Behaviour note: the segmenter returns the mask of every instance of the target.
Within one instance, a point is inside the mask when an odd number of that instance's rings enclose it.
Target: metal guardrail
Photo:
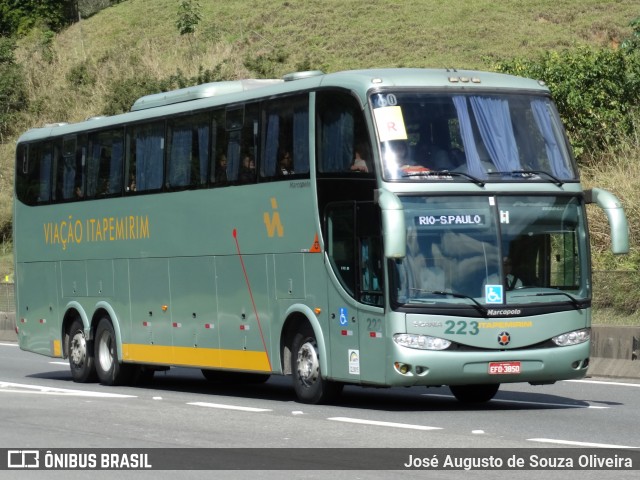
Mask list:
[[[15,287],[14,283],[1,282],[0,285],[0,312],[15,312],[16,308],[15,303]]]

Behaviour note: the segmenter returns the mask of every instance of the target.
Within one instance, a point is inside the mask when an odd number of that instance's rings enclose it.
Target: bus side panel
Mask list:
[[[275,272],[275,281],[276,285],[275,292],[277,300],[283,300],[304,299],[306,295],[304,272],[304,257],[302,253],[295,253],[291,254],[279,254],[274,256]]]
[[[87,291],[89,296],[94,297],[101,297],[110,298],[114,296],[114,266],[112,260],[86,260],[87,284]]]
[[[60,262],[61,277],[62,297],[68,299],[76,299],[79,297],[87,297],[87,270],[85,260],[79,261],[66,261]]]
[[[218,302],[218,323],[219,327],[221,366],[228,369],[271,372],[271,362],[266,346],[271,344],[271,314],[268,294],[269,284],[267,273],[266,259],[265,255],[243,255],[216,257],[216,274]]]
[[[170,297],[168,267],[168,260],[160,258],[129,259],[129,269],[131,304],[131,334],[128,341],[123,341],[123,360],[128,361],[153,364],[167,365],[172,363],[172,332],[170,308]]]
[[[171,298],[171,317],[173,344],[173,357],[175,363],[195,365],[212,368],[220,366],[220,353],[219,327],[216,320],[217,308],[214,261],[212,257],[184,257],[169,259]]]
[[[38,353],[49,356],[62,357],[61,329],[58,298],[58,264],[54,262],[36,262],[34,263],[17,263],[17,324],[19,328],[18,340],[21,349]]]

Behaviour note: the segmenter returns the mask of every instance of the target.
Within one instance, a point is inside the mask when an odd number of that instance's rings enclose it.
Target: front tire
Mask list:
[[[121,385],[127,383],[131,380],[133,370],[131,365],[119,363],[117,353],[117,345],[115,333],[113,326],[110,320],[106,317],[101,319],[96,330],[95,343],[95,366],[98,377],[101,383],[105,385]]]
[[[86,339],[83,322],[79,319],[76,319],[72,322],[67,339],[68,342],[66,350],[68,353],[71,375],[74,382],[81,383],[91,382],[96,380],[96,374],[93,351],[91,347],[91,342]]]
[[[313,330],[308,325],[301,328],[295,335],[292,342],[291,368],[293,379],[293,386],[299,401],[303,403],[314,404],[326,403],[337,398],[342,391],[343,385],[323,378],[320,366],[320,360],[317,343]]]
[[[499,389],[500,384],[482,384],[478,385],[463,385],[449,386],[450,390],[458,401],[469,404],[476,403],[484,403],[490,401],[495,395]]]

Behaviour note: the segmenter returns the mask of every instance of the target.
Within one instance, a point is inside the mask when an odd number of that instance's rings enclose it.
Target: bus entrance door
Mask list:
[[[384,316],[382,290],[382,252],[380,236],[378,210],[372,202],[338,202],[327,206],[327,249],[337,282],[330,280],[328,287],[329,292],[331,355],[332,377],[354,383],[377,383],[384,380]]]

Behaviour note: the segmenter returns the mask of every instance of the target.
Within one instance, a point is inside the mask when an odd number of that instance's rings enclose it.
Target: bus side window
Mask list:
[[[256,161],[258,157],[259,129],[259,113],[258,104],[249,104],[239,107],[234,107],[226,111],[226,152],[225,157],[226,163],[227,181],[242,184],[256,183]]]
[[[224,111],[214,111],[211,123],[211,155],[209,173],[209,182],[214,186],[223,186],[228,184],[227,175],[228,160],[225,147],[226,143],[226,134],[223,119]]]
[[[344,288],[354,297],[356,289],[355,246],[354,205],[353,202],[331,204],[327,207],[326,220],[326,226],[327,250],[333,267]]]
[[[163,181],[164,149],[164,121],[149,124],[135,125],[129,129],[128,138],[128,175],[127,192],[155,190],[162,188]]]
[[[289,175],[309,174],[309,135],[308,98],[306,94],[298,97],[287,97],[272,101],[266,104],[265,108],[264,145],[260,173],[261,178],[286,180]]]
[[[207,175],[209,148],[209,123],[206,115],[176,119],[169,122],[168,133],[167,187],[172,189],[199,186],[206,182]]]
[[[83,171],[84,161],[84,148],[79,141],[79,139],[74,135],[62,139],[56,142],[54,149],[55,153],[55,182],[54,200],[58,202],[82,198],[84,194],[84,176]]]
[[[87,174],[86,197],[91,198],[102,197],[121,193],[122,189],[124,147],[123,142],[124,138],[122,129],[116,129],[116,130],[104,132],[92,135],[89,138],[87,161]]]
[[[318,92],[317,97],[318,123],[317,153],[318,161],[318,173],[343,173],[350,172],[363,173],[363,169],[352,169],[355,163],[358,145],[368,145],[364,139],[368,138],[365,121],[360,107],[355,99],[350,95],[339,92]],[[367,173],[373,173],[371,158],[363,158],[369,155],[369,151],[359,151],[358,154],[367,166]]]
[[[43,142],[26,145],[20,145],[18,148],[18,160],[16,173],[17,179],[16,186],[18,198],[27,205],[35,205],[41,203],[48,203],[51,199],[52,152],[52,146],[50,142]]]

